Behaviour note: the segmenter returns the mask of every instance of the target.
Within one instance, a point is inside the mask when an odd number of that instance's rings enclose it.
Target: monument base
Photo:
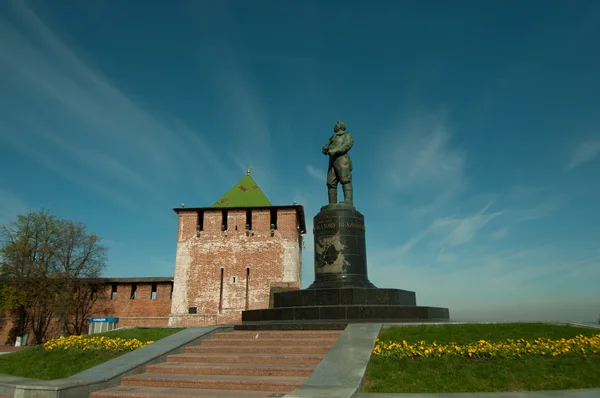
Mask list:
[[[311,289],[283,292],[274,294],[274,308],[242,311],[242,324],[233,328],[237,330],[324,330],[328,329],[335,330],[343,329],[348,323],[387,323],[410,322],[444,322],[449,320],[449,310],[445,308],[421,306],[416,306],[416,296],[414,292],[397,289],[387,289],[353,287],[349,288]]]
[[[397,289],[375,288],[349,287],[344,287],[340,288],[311,289],[281,292],[274,295],[273,307],[277,308],[298,307],[323,306],[362,305],[393,305],[416,306],[416,297],[415,292]]]
[[[352,274],[337,274],[329,275],[325,274],[320,276],[319,279],[312,283],[306,290],[321,289],[341,288],[350,287],[375,288],[377,287],[373,284],[361,274],[354,275]]]

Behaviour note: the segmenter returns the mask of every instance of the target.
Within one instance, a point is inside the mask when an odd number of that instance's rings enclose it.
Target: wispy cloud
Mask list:
[[[428,184],[432,184],[446,189],[459,186],[464,181],[465,153],[450,144],[451,134],[443,117],[434,116],[429,118],[415,121],[407,127],[405,131],[400,130],[401,138],[391,149],[394,155],[389,157],[393,160],[391,171],[391,178],[393,183],[398,189],[405,190]]]
[[[452,218],[454,217],[436,219],[430,228],[433,233],[444,233],[442,240],[443,245],[454,246],[462,245],[474,239],[478,231],[484,227],[494,219],[502,214],[501,211],[490,213],[487,212],[493,203],[490,203],[475,214],[461,218]]]
[[[392,193],[419,196],[420,200],[409,205],[410,213],[414,216],[423,216],[431,213],[445,204],[466,187],[466,153],[456,145],[452,143],[452,134],[448,126],[446,115],[440,115],[428,115],[411,119],[406,124],[402,124],[389,133],[389,139],[386,143],[385,156],[379,157],[384,164],[380,164],[380,168],[389,171],[382,174],[384,186],[389,186]],[[423,202],[422,196],[433,198],[428,202]]]
[[[575,320],[590,319],[596,312],[597,289],[594,282],[600,275],[600,260],[596,257],[584,258],[575,262],[566,260],[559,251],[547,246],[527,248],[516,248],[504,251],[487,249],[480,246],[470,245],[461,252],[449,252],[441,250],[431,257],[424,257],[411,253],[390,263],[389,256],[378,253],[371,255],[369,270],[370,279],[378,286],[401,288],[417,292],[417,304],[449,307],[454,320],[563,320]],[[578,286],[579,293],[578,306],[572,307],[563,304],[569,300],[567,286]],[[432,267],[431,262],[440,264]]]
[[[205,173],[207,178],[227,174],[222,161],[202,135],[174,118],[168,121],[158,119],[120,90],[98,71],[85,64],[43,21],[38,15],[23,2],[14,2],[14,16],[18,21],[18,27],[6,19],[0,17],[0,44],[5,55],[0,63],[0,83],[9,90],[0,99],[4,109],[2,120],[4,126],[0,138],[36,161],[79,185],[88,186],[87,181],[93,180],[94,191],[115,201],[114,191],[125,200],[137,190],[155,194],[156,181],[176,182],[181,176],[181,170],[193,170],[197,173]]]
[[[568,167],[570,169],[574,168],[588,162],[590,162],[597,158],[600,154],[600,140],[591,140],[579,144],[574,148]]]
[[[509,228],[507,227],[501,227],[493,232],[491,235],[492,238],[498,240],[505,238],[508,234],[509,232]]]
[[[393,251],[395,255],[400,255],[400,256],[409,252],[426,237],[429,232],[429,228],[428,228],[418,234],[413,236],[408,240]]]
[[[315,167],[311,165],[307,165],[306,167],[306,171],[314,178],[322,182],[326,182],[326,175],[324,171]]]
[[[572,254],[558,246],[511,239],[512,234],[519,235],[523,223],[533,223],[551,215],[562,204],[546,189],[528,189],[513,188],[463,201],[463,196],[454,198],[460,200],[461,206],[438,209],[436,213],[447,213],[430,217],[430,221],[420,220],[425,226],[419,230],[415,227],[412,235],[395,247],[380,247],[370,252],[369,273],[372,281],[382,287],[395,287],[417,291],[419,305],[450,306],[453,319],[505,320],[536,319],[567,319],[572,313],[557,310],[543,313],[534,313],[543,305],[538,305],[541,300],[554,298],[555,291],[564,288],[556,285],[563,279],[557,275],[568,277],[572,286],[582,286],[583,293],[594,291],[589,278],[600,277],[600,270],[592,267],[598,264],[597,253],[577,253],[582,259],[574,261]],[[580,269],[579,274],[573,274],[572,269]],[[587,308],[587,312],[591,307],[591,300]]]
[[[555,197],[551,197],[544,200],[533,206],[529,207],[525,207],[513,208],[509,210],[510,215],[513,219],[515,223],[526,222],[536,220],[545,217],[559,209],[561,205],[561,201]]]
[[[549,201],[527,208],[507,208],[491,211],[493,203],[489,203],[479,210],[470,214],[460,216],[456,215],[439,217],[434,218],[430,225],[404,243],[395,250],[396,254],[406,253],[418,244],[424,242],[433,246],[436,250],[455,247],[467,244],[474,240],[485,230],[484,235],[486,239],[490,238],[498,240],[506,237],[511,229],[516,229],[519,224],[536,220],[550,215],[558,206],[557,202]]]
[[[414,235],[405,242],[393,250],[394,256],[399,256],[406,255],[418,245],[423,243],[427,244],[429,249],[439,250],[444,251],[445,249],[463,245],[475,239],[478,233],[489,223],[496,218],[502,215],[505,211],[488,212],[493,203],[489,203],[483,208],[473,214],[462,217],[454,216],[435,218],[432,223],[420,232]],[[449,258],[450,254],[445,251],[444,258]]]

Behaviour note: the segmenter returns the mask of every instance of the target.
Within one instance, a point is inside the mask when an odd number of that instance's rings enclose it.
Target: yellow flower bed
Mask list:
[[[143,342],[136,339],[111,338],[104,336],[71,336],[66,338],[62,337],[48,341],[44,345],[45,349],[50,351],[57,350],[80,350],[84,351],[88,350],[103,351],[131,351],[153,343],[154,341]]]
[[[579,335],[571,339],[552,340],[539,338],[529,342],[523,339],[515,340],[510,339],[505,341],[493,343],[483,340],[465,345],[453,343],[446,344],[428,343],[424,341],[420,341],[415,344],[409,344],[405,341],[400,342],[383,342],[377,339],[373,351],[373,355],[381,357],[404,358],[458,356],[477,358],[521,358],[525,356],[540,356],[551,357],[573,355],[585,356],[589,355],[600,354],[600,334],[590,337]]]

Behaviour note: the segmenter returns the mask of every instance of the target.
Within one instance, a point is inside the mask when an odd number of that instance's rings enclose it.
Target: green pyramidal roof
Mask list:
[[[262,191],[258,186],[252,177],[248,174],[241,180],[211,207],[223,208],[230,207],[246,207],[267,206],[271,206],[271,204]]]

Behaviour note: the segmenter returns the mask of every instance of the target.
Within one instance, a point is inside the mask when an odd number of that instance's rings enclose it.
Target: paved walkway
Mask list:
[[[25,347],[17,347],[9,345],[0,345],[0,355],[6,354],[18,351],[25,348],[29,348],[27,346]]]

